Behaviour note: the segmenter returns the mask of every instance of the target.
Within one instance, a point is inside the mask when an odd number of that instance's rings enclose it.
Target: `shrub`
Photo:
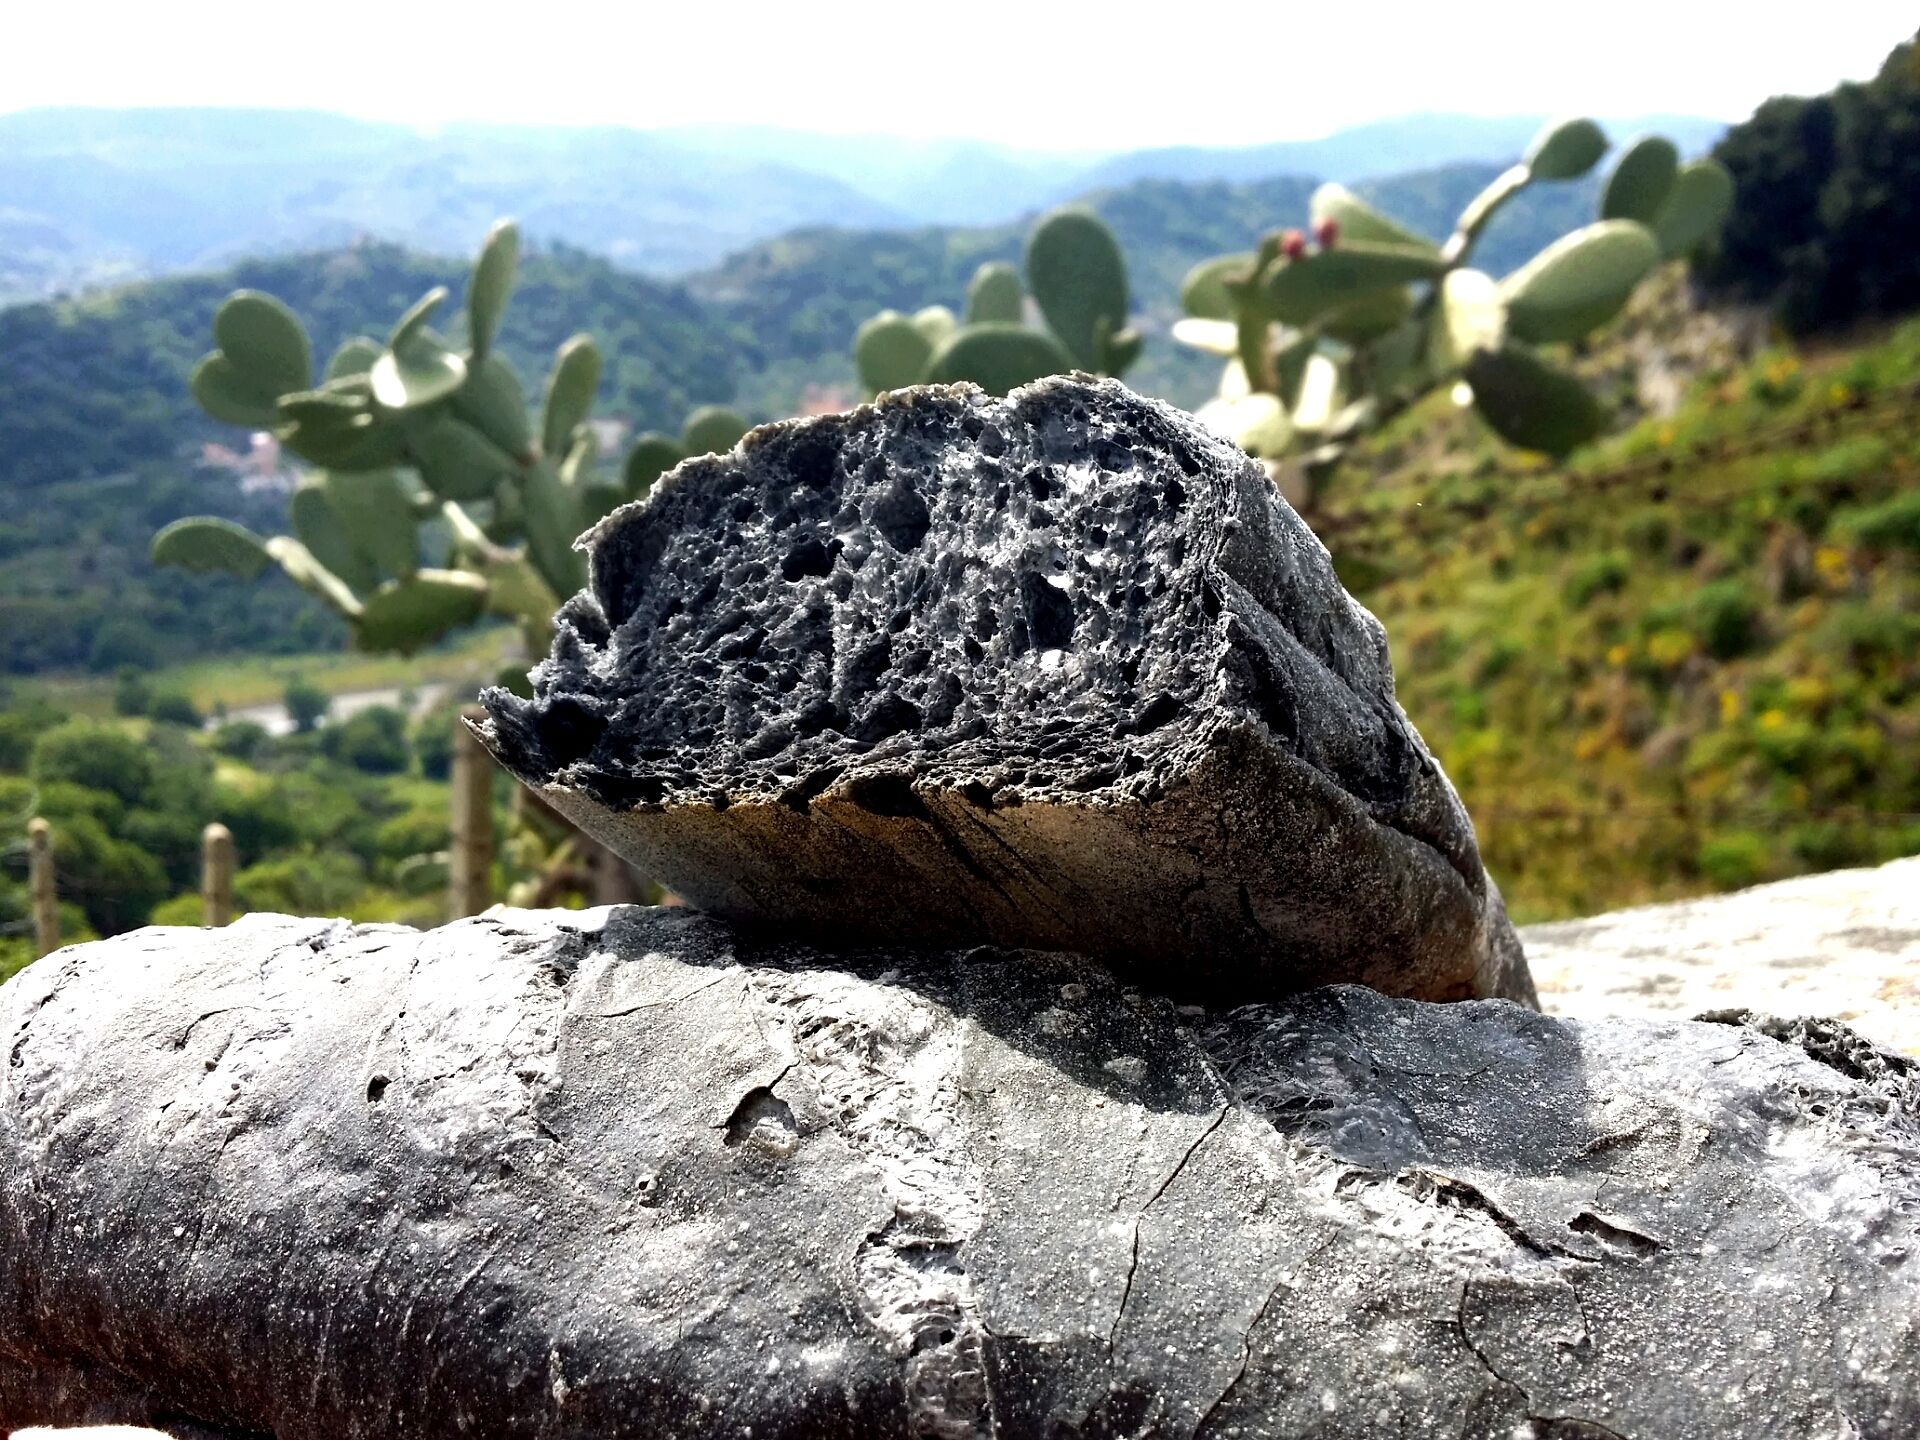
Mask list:
[[[1869,671],[1879,664],[1900,665],[1905,663],[1920,645],[1920,617],[1889,610],[1862,606],[1849,606],[1835,609],[1819,630],[1819,640],[1829,651],[1856,671]]]
[[[333,851],[283,856],[248,867],[235,874],[236,908],[246,911],[264,911],[300,915],[335,915],[347,910],[365,886],[365,871],[354,856]]]
[[[295,732],[304,734],[313,730],[330,709],[331,697],[316,685],[304,679],[296,678],[288,683],[283,694],[283,702],[293,723]]]
[[[101,625],[95,636],[88,659],[89,668],[98,673],[112,672],[127,667],[150,669],[157,665],[161,657],[160,637],[146,621],[130,618],[114,618]]]
[[[383,859],[396,862],[419,855],[445,850],[449,843],[449,813],[443,805],[434,808],[408,811],[384,822],[376,833],[377,850]]]
[[[144,716],[153,700],[152,687],[144,673],[129,665],[116,672],[113,699],[114,712],[123,716]]]
[[[1666,515],[1657,511],[1648,510],[1632,515],[1623,531],[1630,545],[1641,554],[1654,557],[1662,556],[1669,548],[1672,532],[1670,521]]]
[[[110,829],[116,828],[123,820],[127,807],[112,794],[65,780],[57,780],[33,785],[29,803],[38,813],[55,822],[74,816],[84,816],[95,820]]]
[[[0,713],[0,770],[19,772],[27,769],[34,746],[42,734],[58,725],[66,718],[64,713],[37,698]]]
[[[1506,638],[1498,638],[1491,642],[1475,667],[1473,674],[1475,683],[1483,686],[1491,684],[1507,673],[1517,663],[1526,657],[1524,647],[1517,642]]]
[[[188,890],[158,904],[151,913],[148,923],[155,925],[188,926],[201,926],[203,915],[203,900],[199,893]]]
[[[1754,361],[1749,384],[1750,393],[1764,404],[1774,407],[1784,407],[1800,395],[1804,387],[1804,375],[1798,360],[1790,351],[1769,351]]]
[[[1718,660],[1727,661],[1746,653],[1758,638],[1760,607],[1748,586],[1740,580],[1723,580],[1704,586],[1695,597],[1693,606],[1694,632],[1709,655]]]
[[[1627,556],[1618,552],[1605,552],[1590,557],[1576,567],[1566,581],[1564,591],[1567,602],[1575,608],[1583,608],[1596,596],[1603,593],[1616,593],[1623,589],[1631,573],[1631,565]]]
[[[272,737],[264,727],[253,721],[228,721],[217,729],[212,738],[212,746],[219,753],[235,759],[251,762],[263,758],[272,749]]]
[[[0,982],[3,982],[26,967],[35,958],[32,937],[12,937],[0,936]]]
[[[391,774],[405,772],[412,756],[406,741],[406,719],[399,710],[386,706],[372,706],[330,726],[322,733],[320,741],[322,752],[332,758],[369,774]]]
[[[1709,838],[1703,842],[1698,853],[1697,864],[1703,876],[1721,889],[1738,889],[1757,883],[1767,876],[1768,866],[1765,842],[1759,835],[1748,832],[1734,832]]]
[[[196,730],[202,727],[204,718],[186,692],[174,690],[157,693],[151,697],[146,713],[152,720]]]
[[[1855,542],[1877,549],[1901,549],[1920,552],[1920,489],[1902,493],[1878,505],[1851,513],[1843,523],[1844,530]]]
[[[1877,435],[1858,435],[1834,442],[1795,467],[1799,476],[1807,481],[1837,485],[1877,476],[1887,468],[1892,459],[1891,446]]]
[[[1816,870],[1828,870],[1869,863],[1877,858],[1870,837],[1849,826],[1833,822],[1811,822],[1793,827],[1788,833],[1788,848],[1795,857]]]
[[[262,792],[250,793],[223,787],[217,791],[211,806],[213,816],[227,826],[233,837],[236,853],[242,858],[263,856],[273,851],[286,849],[300,843],[314,816],[293,802],[284,786],[276,785]]]
[[[113,838],[99,821],[84,815],[68,815],[53,827],[54,865],[61,894],[79,904],[91,926],[102,935],[116,934],[144,923],[152,907],[173,890],[159,861],[139,846]]]

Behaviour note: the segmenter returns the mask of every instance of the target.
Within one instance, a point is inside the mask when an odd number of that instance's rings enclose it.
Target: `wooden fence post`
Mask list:
[[[494,844],[492,821],[493,760],[465,722],[485,718],[485,710],[476,704],[463,707],[454,722],[451,782],[449,893],[450,919],[482,913],[492,902],[491,878]]]
[[[29,885],[37,951],[39,955],[48,954],[59,947],[57,896],[50,826],[44,818],[34,817],[28,823],[29,857]]]
[[[647,891],[642,877],[613,851],[580,831],[582,856],[590,877],[590,900],[593,905],[647,904]]]
[[[235,854],[231,832],[222,824],[215,822],[207,825],[203,832],[203,855],[202,882],[203,924],[208,927],[222,927],[231,923],[234,908],[233,885]]]

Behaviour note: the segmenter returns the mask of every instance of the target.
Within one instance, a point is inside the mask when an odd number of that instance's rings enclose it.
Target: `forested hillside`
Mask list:
[[[243,495],[232,473],[197,468],[201,443],[242,437],[205,419],[186,393],[187,372],[208,346],[211,314],[224,294],[241,285],[277,294],[308,319],[321,349],[391,318],[433,284],[462,285],[465,265],[371,243],[325,253],[248,261],[222,273],[135,284],[66,302],[0,309],[0,488],[40,494],[0,522],[0,668],[15,672],[175,660],[231,648],[333,643],[338,631],[279,584],[254,592],[252,616],[223,602],[220,582],[154,572],[144,563],[144,539],[159,522],[196,511],[270,523],[277,499]],[[594,334],[608,360],[598,412],[639,428],[675,429],[694,405],[727,401],[757,420],[796,412],[813,395],[852,395],[851,336],[876,310],[960,303],[969,276],[983,260],[1018,258],[1026,225],[896,230],[804,229],[749,247],[681,284],[646,279],[580,250],[552,247],[527,259],[504,346],[521,375],[536,385],[555,346],[578,330]],[[1215,384],[1215,363],[1168,340],[1180,277],[1199,258],[1245,248],[1263,231],[1303,220],[1314,181],[1285,177],[1244,183],[1144,180],[1087,197],[1114,229],[1129,259],[1135,311],[1149,342],[1130,382],[1185,405],[1199,404]],[[1494,219],[1479,252],[1494,272],[1512,268],[1592,213],[1596,180],[1534,187]],[[1858,169],[1891,152],[1868,122],[1892,134],[1912,108],[1912,47],[1902,47],[1877,80],[1794,113],[1851,117],[1832,137]],[[1498,167],[1464,163],[1361,185],[1370,201],[1436,238]],[[1760,278],[1813,263],[1800,231],[1776,232],[1773,253],[1755,249],[1778,199],[1764,175],[1743,190],[1726,256],[1710,272],[1724,284],[1731,265]],[[1723,142],[1731,164],[1803,164],[1805,153],[1778,145],[1779,101]],[[1900,294],[1898,245],[1882,237],[1880,265],[1850,279],[1888,303]]]
[[[193,510],[269,529],[280,527],[287,503],[281,490],[246,492],[228,472],[203,473],[173,463],[141,465],[121,475],[44,485],[0,516],[0,674],[88,669],[100,673],[219,653],[295,653],[339,646],[345,627],[278,575],[238,593],[231,579],[153,568],[147,557],[152,535],[161,526]]]
[[[1018,257],[1025,223],[997,227],[882,230],[810,229],[754,246],[682,284],[651,280],[573,248],[550,248],[525,266],[505,347],[524,380],[540,376],[557,344],[582,329],[594,335],[608,360],[600,412],[643,428],[675,429],[692,405],[732,401],[762,420],[791,412],[805,385],[851,382],[850,342],[859,323],[880,308],[960,303],[968,277],[981,260]],[[0,483],[9,488],[118,473],[143,462],[181,459],[198,440],[220,436],[186,394],[186,375],[209,346],[212,312],[227,292],[244,286],[273,293],[308,318],[320,349],[391,319],[433,284],[463,285],[466,263],[414,255],[390,245],[364,244],[321,254],[250,260],[220,273],[135,284],[69,301],[0,308]],[[1313,181],[1283,178],[1244,184],[1148,181],[1089,197],[1120,237],[1133,273],[1135,304],[1155,338],[1134,382],[1145,391],[1196,404],[1211,386],[1210,368],[1166,340],[1181,275],[1200,258],[1249,246],[1262,231],[1303,221]],[[1495,270],[1514,267],[1592,208],[1591,184],[1537,187],[1495,220],[1482,250]],[[1489,166],[1459,166],[1363,187],[1378,204],[1436,235],[1494,172]]]
[[[234,288],[256,288],[278,296],[307,318],[323,355],[349,336],[388,323],[433,285],[464,286],[466,264],[421,257],[383,244],[324,254],[249,261],[218,274],[144,283],[70,302],[0,309],[0,473],[8,489],[111,473],[145,461],[179,458],[191,441],[224,433],[202,417],[185,389],[191,367],[210,347],[211,317],[220,300]],[[503,343],[523,379],[537,384],[558,344],[581,329],[592,331],[609,360],[602,391],[607,411],[642,426],[672,425],[695,403],[731,397],[739,356],[727,323],[683,289],[634,275],[581,251],[561,250],[528,259],[519,285],[515,326]]]
[[[1920,851],[1920,321],[1885,338],[1813,356],[1776,348],[1743,365],[1710,367],[1677,414],[1651,417],[1559,468],[1493,446],[1478,423],[1440,398],[1401,417],[1358,455],[1317,521],[1349,586],[1388,626],[1402,699],[1475,815],[1489,863],[1521,919],[1584,913]],[[1663,324],[1661,315],[1641,312],[1597,350]]]

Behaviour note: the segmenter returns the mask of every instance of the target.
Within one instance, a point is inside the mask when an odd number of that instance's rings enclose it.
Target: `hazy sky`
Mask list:
[[[1872,72],[1888,49],[1920,25],[1912,0],[1737,4],[1730,0],[1468,0],[1414,4],[1356,0],[1165,1],[1137,5],[945,0],[635,3],[571,0],[291,4],[260,0],[61,0],[10,5],[0,57],[0,110],[42,105],[227,104],[325,108],[426,126],[454,119],[657,127],[692,122],[760,122],[804,129],[986,138],[1046,148],[1113,148],[1185,142],[1240,143],[1313,136],[1363,120],[1430,109],[1482,113],[1698,113],[1736,120],[1770,93],[1811,93]]]

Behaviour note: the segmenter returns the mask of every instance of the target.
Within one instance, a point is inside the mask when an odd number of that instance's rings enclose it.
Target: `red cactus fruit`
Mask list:
[[[1336,243],[1339,235],[1339,226],[1337,220],[1330,216],[1322,218],[1316,225],[1314,233],[1317,242],[1322,249],[1332,249]]]
[[[1288,260],[1299,260],[1305,255],[1307,247],[1305,236],[1298,229],[1287,229],[1282,237],[1281,250]]]

